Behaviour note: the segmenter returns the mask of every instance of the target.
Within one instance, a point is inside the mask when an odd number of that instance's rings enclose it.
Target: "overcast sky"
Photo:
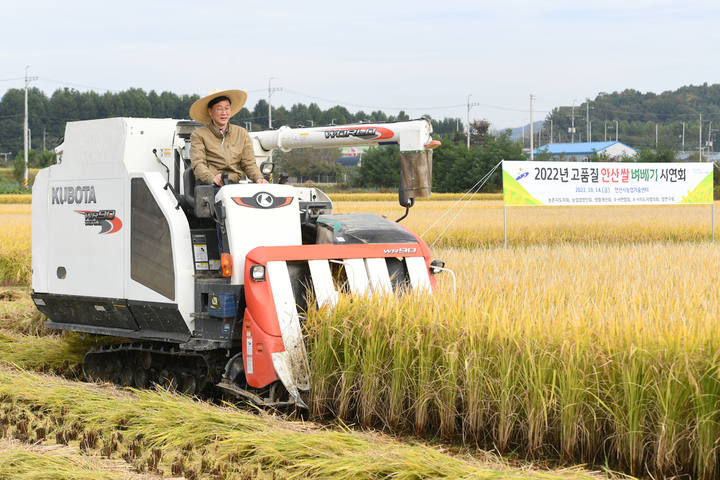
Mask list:
[[[467,117],[468,94],[472,103],[471,118],[488,120],[496,128],[514,127],[529,123],[530,94],[535,95],[534,120],[541,120],[552,107],[583,103],[585,98],[630,88],[658,93],[691,84],[720,83],[716,51],[720,19],[720,2],[705,1],[623,0],[587,1],[578,0],[432,1],[423,0],[301,1],[272,0],[268,1],[132,0],[108,2],[69,0],[0,0],[2,42],[0,46],[0,96],[9,88],[23,88],[26,65],[30,76],[40,77],[30,84],[50,94],[59,88],[116,92],[136,87],[149,91],[204,95],[214,87],[246,89],[250,108],[268,95],[268,81],[283,90],[272,94],[273,106],[315,102],[323,109],[339,104],[354,112],[380,109],[391,115],[403,109],[413,118],[429,113],[433,118]]]

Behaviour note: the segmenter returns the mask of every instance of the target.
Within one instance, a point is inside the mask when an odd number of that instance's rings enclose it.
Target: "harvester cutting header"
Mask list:
[[[53,328],[132,339],[132,342],[87,352],[83,366],[87,377],[144,388],[154,382],[193,394],[217,388],[258,404],[305,406],[300,393],[309,389],[308,361],[302,331],[302,312],[319,305],[336,303],[340,293],[363,295],[372,290],[398,294],[410,290],[431,291],[443,262],[433,262],[426,244],[414,233],[394,222],[373,214],[333,215],[331,199],[317,188],[243,181],[218,188],[197,181],[190,166],[191,134],[203,124],[188,120],[114,118],[67,123],[64,143],[58,147],[58,163],[39,172],[33,185],[32,255],[34,302]],[[429,121],[422,119],[405,122],[302,128],[282,127],[275,131],[249,132],[257,168],[266,176],[272,171],[271,152],[278,149],[400,144],[402,171],[401,203],[409,207],[414,198],[429,196],[433,149],[437,146]]]

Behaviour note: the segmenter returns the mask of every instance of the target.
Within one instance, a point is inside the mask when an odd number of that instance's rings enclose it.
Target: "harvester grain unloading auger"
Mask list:
[[[301,322],[308,300],[335,305],[341,292],[363,295],[371,291],[398,292],[409,290],[432,291],[441,264],[432,262],[426,243],[403,226],[373,214],[332,215],[332,201],[319,189],[277,184],[266,185],[246,183],[226,185],[216,194],[210,186],[197,187],[188,165],[189,135],[199,125],[186,121],[119,118],[69,123],[57,164],[39,172],[33,188],[33,298],[38,309],[49,317],[48,327],[127,338],[133,342],[95,349],[86,355],[84,366],[88,378],[144,387],[155,382],[193,394],[220,389],[260,405],[305,405],[300,394],[310,388],[310,375]],[[433,149],[437,146],[429,121],[424,119],[407,122],[320,127],[251,132],[258,165],[267,169],[272,149],[400,144],[404,186],[402,205],[410,206],[414,198],[429,196]],[[224,253],[219,255],[216,225],[222,228]]]

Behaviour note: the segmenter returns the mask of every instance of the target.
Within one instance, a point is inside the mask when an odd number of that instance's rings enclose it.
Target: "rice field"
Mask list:
[[[604,464],[636,476],[714,478],[720,476],[718,451],[720,435],[720,298],[716,284],[720,250],[712,242],[711,207],[564,207],[507,209],[508,250],[503,247],[503,210],[501,201],[470,202],[448,228],[453,212],[433,226],[452,202],[418,202],[404,223],[435,247],[432,252],[457,273],[457,292],[446,274],[441,274],[439,291],[433,299],[409,297],[396,301],[369,299],[344,301],[337,310],[310,313],[314,383],[314,415],[340,416],[345,421],[481,446],[505,454],[517,452],[528,458],[557,458],[566,463]],[[343,213],[367,210],[396,219],[404,211],[391,203],[339,202],[335,207]]]
[[[507,210],[508,249],[504,249],[502,200],[471,201],[449,226],[458,209],[442,217],[456,200],[418,201],[403,224],[422,235],[437,257],[457,274],[457,291],[447,273],[440,274],[438,292],[432,297],[407,295],[399,300],[343,298],[336,310],[309,312],[307,324],[313,386],[310,399],[313,418],[358,425],[395,434],[404,434],[489,450],[534,461],[557,461],[562,465],[595,464],[637,476],[667,477],[683,475],[707,480],[720,477],[720,300],[716,283],[720,250],[711,241],[710,206],[618,207],[516,207]],[[29,206],[0,205],[2,281],[22,281],[22,267],[4,268],[29,262]],[[395,201],[337,201],[335,213],[371,211],[395,220],[405,212]],[[13,249],[5,249],[11,238],[19,244]],[[20,260],[5,261],[16,254]]]
[[[656,242],[699,242],[712,240],[712,213],[717,226],[720,230],[720,212],[708,205],[680,206],[546,207],[506,207],[508,246],[520,246],[566,244],[626,244]],[[429,246],[444,247],[472,248],[504,245],[504,213],[502,200],[472,201],[459,200],[418,201],[402,223],[422,237]],[[374,202],[370,201],[335,202],[335,213],[373,212],[393,220],[400,218],[406,211],[395,201]]]
[[[29,285],[31,281],[31,204],[0,204],[0,285]]]
[[[433,436],[495,450],[503,456],[516,451],[530,459],[557,458],[566,463],[605,464],[633,475],[673,476],[687,473],[696,478],[717,477],[717,440],[720,436],[720,311],[715,272],[720,252],[711,244],[649,244],[645,245],[595,246],[573,245],[464,250],[440,249],[437,253],[458,271],[458,292],[453,291],[449,276],[444,278],[435,298],[404,297],[399,303],[380,299],[346,300],[336,310],[310,313],[314,415],[337,417],[366,426]]]

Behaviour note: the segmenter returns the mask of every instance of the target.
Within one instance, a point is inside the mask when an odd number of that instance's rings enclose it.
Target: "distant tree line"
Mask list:
[[[696,149],[699,136],[699,113],[703,113],[703,140],[715,139],[717,129],[712,128],[713,119],[720,125],[720,85],[691,86],[658,95],[631,90],[610,94],[602,93],[590,102],[590,118],[594,141],[603,140],[608,126],[608,140],[615,138],[615,119],[619,128],[619,140],[639,150],[639,155],[630,161],[672,161],[677,150],[682,149],[682,122],[685,122],[685,150]],[[80,92],[73,89],[58,89],[49,97],[37,88],[31,88],[28,93],[31,146],[29,161],[30,167],[41,168],[54,163],[53,149],[61,142],[67,122],[120,116],[146,118],[168,118],[187,119],[190,107],[200,96],[131,89],[117,93]],[[473,121],[470,126],[470,147],[468,149],[464,123],[458,118],[433,119],[426,115],[432,123],[435,135],[443,142],[434,152],[433,185],[436,192],[454,192],[467,191],[502,159],[524,159],[523,147],[529,147],[529,137],[526,143],[512,141],[509,131],[491,134],[488,121]],[[323,111],[315,102],[307,105],[297,103],[289,109],[283,106],[272,107],[272,127],[323,125],[408,120],[409,116],[402,110],[396,117],[380,111],[352,113],[343,106],[335,106]],[[280,170],[301,180],[327,178],[342,181],[348,172],[339,166],[340,149],[300,149],[274,155]],[[349,176],[349,183],[356,187],[397,188],[400,173],[397,147],[371,148],[362,158],[362,164]],[[23,144],[24,90],[11,88],[0,101],[0,153],[11,152],[17,172],[23,170]],[[549,142],[551,119],[554,142],[570,141],[567,130],[571,123],[572,107],[553,109],[546,119],[545,126],[537,135],[536,147]],[[251,130],[268,129],[268,102],[261,98],[252,109],[245,107],[230,121]],[[584,104],[577,104],[575,111],[576,142],[586,141],[587,111]],[[501,176],[497,173],[489,180],[486,190],[501,190]],[[591,161],[604,161],[603,155],[594,155]],[[657,147],[655,140],[656,127],[658,134]]]
[[[134,88],[118,93],[81,92],[73,89],[58,89],[49,97],[37,88],[30,88],[28,94],[29,128],[31,132],[30,150],[52,150],[62,141],[66,122],[72,121],[114,117],[165,118],[188,119],[190,106],[201,97],[197,95],[178,95],[171,92],[156,93]],[[273,107],[272,122],[274,128],[284,125],[303,126],[406,120],[410,117],[403,110],[396,116],[388,115],[381,111],[351,113],[346,107],[336,106],[323,111],[315,102],[309,105],[295,104],[289,109],[283,106]],[[9,89],[0,100],[0,152],[12,152],[13,157],[23,151],[24,89]],[[231,123],[253,130],[267,129],[269,121],[268,102],[261,98],[250,111],[247,105],[231,119]],[[436,133],[441,134],[454,132],[466,128],[459,118],[447,118],[441,121],[431,120]]]

